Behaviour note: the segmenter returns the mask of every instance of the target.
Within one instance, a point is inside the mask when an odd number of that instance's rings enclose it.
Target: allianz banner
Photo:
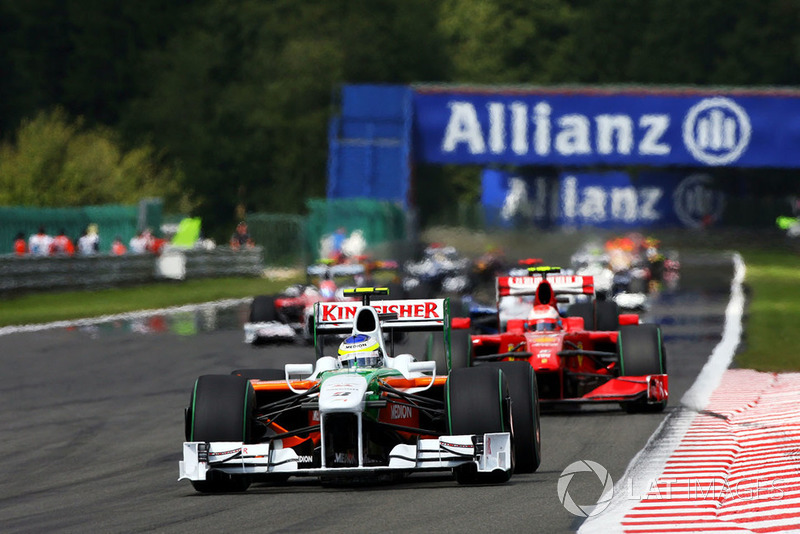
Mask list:
[[[686,175],[667,172],[642,172],[635,177],[623,172],[585,173],[562,173],[556,180],[491,169],[485,169],[482,180],[482,200],[488,225],[505,227],[534,225],[545,226],[554,223],[562,227],[640,228],[649,227],[679,227],[700,228],[720,223],[725,204],[724,194],[712,189],[712,178],[704,172]]]
[[[631,90],[517,91],[501,90],[483,92],[443,88],[415,88],[413,134],[417,161],[442,164],[492,164],[582,166],[590,165],[711,166],[800,168],[800,93],[741,91],[720,93],[660,90]]]

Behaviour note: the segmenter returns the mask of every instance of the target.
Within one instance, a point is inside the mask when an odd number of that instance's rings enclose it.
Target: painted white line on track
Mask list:
[[[227,308],[250,302],[253,298],[244,298],[240,299],[226,299],[203,303],[179,306],[157,309],[145,310],[73,320],[58,321],[47,323],[19,325],[0,327],[0,336],[19,333],[41,331],[51,329],[89,326],[112,321],[139,319],[156,315],[169,315],[215,308]]]
[[[614,495],[608,507],[601,513],[586,520],[578,530],[579,534],[603,534],[622,531],[624,519],[647,493],[651,481],[657,480],[698,414],[704,408],[731,362],[741,339],[745,299],[742,286],[746,271],[744,261],[739,253],[733,252],[732,257],[734,272],[731,284],[730,298],[725,313],[725,320],[722,338],[715,348],[693,384],[681,399],[681,407],[668,414],[650,438],[643,449],[632,459],[623,476],[615,485]]]

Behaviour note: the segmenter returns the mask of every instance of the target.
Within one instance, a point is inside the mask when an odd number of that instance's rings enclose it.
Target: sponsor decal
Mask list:
[[[743,108],[730,99],[721,97],[702,100],[690,108],[683,122],[683,140],[687,149],[698,161],[710,165],[724,165],[734,162],[739,159],[749,145],[751,134],[751,125],[749,117]]]
[[[471,154],[502,154],[509,153],[518,156],[534,155],[545,158],[553,153],[563,156],[608,155],[612,154],[629,155],[633,153],[649,156],[664,156],[670,154],[672,148],[663,138],[670,124],[670,116],[666,114],[643,114],[636,116],[620,113],[600,113],[592,117],[579,113],[554,114],[554,107],[547,101],[539,101],[532,106],[522,101],[491,101],[485,104],[488,115],[488,125],[482,124],[479,115],[484,117],[484,110],[478,110],[473,102],[456,100],[448,102],[449,116],[440,147],[443,154],[464,150]]]
[[[403,404],[392,404],[390,408],[390,418],[394,420],[399,419],[410,419],[413,415],[413,411],[411,406]]]
[[[721,218],[725,203],[725,198],[722,193],[711,189],[712,177],[706,174],[693,174],[682,180],[673,193],[673,203],[676,215],[683,224],[691,228],[700,228],[716,222]]]
[[[373,304],[369,304],[380,314],[397,314],[399,319],[442,319],[440,307],[437,302],[425,301],[419,301],[414,303],[404,304],[391,304],[387,305]],[[353,319],[357,310],[361,306],[356,304],[332,303],[324,303],[320,305],[321,322],[334,322]]]

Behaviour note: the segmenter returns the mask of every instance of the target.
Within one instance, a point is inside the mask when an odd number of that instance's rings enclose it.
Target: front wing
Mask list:
[[[346,476],[359,476],[384,473],[445,470],[472,463],[479,472],[505,471],[510,472],[512,468],[511,433],[506,432],[475,435],[442,436],[434,439],[419,439],[415,445],[397,445],[389,452],[389,465],[362,465],[347,467],[329,467],[299,468],[300,456],[291,448],[275,448],[270,443],[254,444],[244,444],[240,442],[184,442],[183,447],[183,460],[179,462],[179,480],[204,481],[209,470],[219,470],[231,475],[260,475],[277,474],[314,477],[327,475]]]
[[[554,403],[591,403],[643,401],[649,404],[658,404],[666,402],[669,396],[668,377],[666,373],[640,376],[622,376],[611,379],[580,397],[557,399],[540,399],[541,404]]]

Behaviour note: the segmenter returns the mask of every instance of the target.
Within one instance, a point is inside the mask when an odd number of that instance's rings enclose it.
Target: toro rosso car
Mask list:
[[[243,491],[253,482],[285,481],[289,477],[315,477],[324,482],[390,480],[418,471],[452,471],[459,483],[504,482],[514,473],[535,471],[540,461],[538,402],[533,371],[526,363],[513,362],[475,368],[437,369],[436,361],[418,361],[410,354],[395,354],[383,331],[441,331],[449,357],[449,300],[387,300],[371,303],[372,295],[389,293],[386,289],[358,288],[347,293],[362,297],[360,302],[319,302],[315,307],[316,342],[325,350],[321,335],[348,333],[335,356],[324,355],[314,364],[287,364],[284,369],[235,370],[231,375],[207,375],[197,378],[186,413],[186,436],[178,478],[190,480],[196,490],[203,492]]]
[[[366,272],[363,265],[353,264],[326,265],[322,264],[309,266],[306,272],[310,283],[294,285],[286,289],[283,294],[276,296],[256,296],[251,303],[248,322],[244,324],[245,343],[258,344],[275,341],[289,341],[300,338],[309,342],[313,341],[313,315],[314,305],[318,302],[327,302],[353,300],[343,296],[343,288],[337,287],[336,278],[349,277],[355,281]]]
[[[497,298],[533,295],[528,317],[508,320],[498,334],[472,335],[473,363],[525,361],[535,370],[541,402],[553,405],[561,403],[619,403],[628,412],[664,410],[668,398],[668,378],[666,370],[666,357],[660,327],[641,323],[637,314],[619,314],[615,302],[593,299],[593,280],[590,276],[560,275],[558,268],[533,267],[530,276],[496,278]],[[558,312],[557,304],[560,295],[587,295],[591,300],[572,304],[565,315]]]

